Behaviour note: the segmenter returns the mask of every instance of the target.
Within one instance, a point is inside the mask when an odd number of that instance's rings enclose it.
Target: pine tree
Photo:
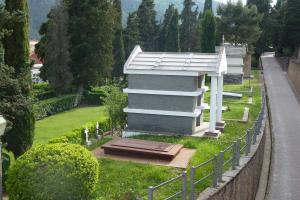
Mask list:
[[[127,25],[124,32],[124,38],[125,50],[126,58],[128,58],[130,54],[136,45],[140,44],[140,39],[138,21],[137,12],[132,12],[134,13],[129,13],[127,23]]]
[[[69,24],[68,29],[70,36],[71,71],[73,72],[74,81],[77,85],[79,94],[83,91],[83,89],[95,84],[105,81],[107,77],[110,77],[113,63],[113,49],[112,44],[114,37],[114,23],[115,15],[113,7],[110,0],[88,0],[84,1],[72,0],[67,0],[67,8],[69,16]]]
[[[156,12],[154,9],[154,1],[152,0],[142,0],[142,1],[138,9],[137,13],[139,21],[139,29],[141,45],[145,51],[155,51],[157,47],[156,43],[157,37],[157,27],[155,18],[156,16]]]
[[[203,13],[208,10],[212,11],[212,0],[205,0],[204,6]]]
[[[113,4],[115,9],[116,14],[115,25],[115,35],[113,43],[114,64],[113,66],[112,77],[115,78],[119,79],[123,74],[123,67],[125,60],[124,40],[123,39],[122,19],[122,13],[121,4],[120,0],[114,0]]]
[[[47,28],[45,36],[47,42],[44,48],[45,50],[44,62],[43,71],[45,73],[46,77],[50,84],[54,89],[57,94],[63,94],[69,92],[71,88],[73,79],[69,64],[70,63],[69,42],[70,38],[69,38],[67,30],[68,22],[68,16],[64,4],[61,0],[50,12],[49,16],[49,20],[47,23]]]
[[[216,38],[215,32],[216,34],[215,27],[215,19],[213,14],[212,11],[208,10],[204,13],[202,24],[202,34],[201,45],[202,43],[201,51],[204,53],[215,53],[215,40],[216,42],[215,36]]]
[[[225,40],[231,43],[236,44],[244,44],[248,46],[248,51],[252,52],[258,39],[260,36],[261,32],[259,24],[263,16],[257,12],[257,8],[254,6],[243,6],[242,2],[235,3],[230,2],[223,7],[218,9],[218,15],[220,15],[219,28],[220,34],[225,36]]]
[[[16,157],[20,156],[22,154],[29,148],[32,146],[34,134],[34,124],[35,122],[33,112],[32,104],[30,100],[31,90],[31,74],[29,60],[28,16],[27,0],[6,0],[5,7],[8,13],[12,13],[17,16],[17,20],[12,20],[12,18],[5,19],[0,18],[0,24],[4,24],[2,20],[4,20],[7,28],[0,27],[0,35],[4,37],[4,50],[5,65],[0,62],[0,72],[1,76],[0,89],[0,109],[5,118],[8,120],[9,126],[2,139],[3,142],[7,143],[7,149],[12,151]],[[1,13],[1,17],[3,13],[3,8]]]
[[[182,22],[180,28],[180,39],[181,51],[194,51],[197,38],[196,34],[198,23],[198,12],[196,8],[194,11],[195,3],[193,0],[184,0],[184,7],[180,17]]]
[[[166,11],[164,16],[164,20],[161,26],[159,41],[160,45],[160,50],[163,51],[167,51],[176,52],[180,51],[179,40],[179,15],[177,10],[174,5],[175,4],[171,4]]]
[[[286,4],[285,21],[285,31],[287,38],[287,45],[288,45],[294,49],[292,50],[296,50],[300,44],[300,4],[299,0],[288,0]]]

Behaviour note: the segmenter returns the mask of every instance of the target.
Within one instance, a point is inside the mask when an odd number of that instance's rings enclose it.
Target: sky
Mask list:
[[[223,3],[225,3],[229,1],[229,0],[216,0]],[[272,4],[273,5],[275,5],[277,1],[278,0],[270,0],[273,1]],[[245,5],[247,1],[248,0],[242,0]],[[232,1],[239,1],[237,0],[230,0]]]

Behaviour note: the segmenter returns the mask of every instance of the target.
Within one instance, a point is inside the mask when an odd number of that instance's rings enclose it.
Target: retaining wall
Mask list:
[[[300,94],[300,59],[291,59],[289,63],[288,72],[288,77],[293,85],[298,94]]]
[[[263,126],[262,130],[261,130],[264,134],[260,134],[258,138],[256,145],[251,145],[252,149],[251,153],[247,156],[242,156],[240,162],[240,166],[236,170],[232,170],[227,172],[223,175],[223,183],[219,184],[218,188],[209,188],[205,190],[199,195],[198,200],[254,200],[255,198],[259,183],[260,177],[264,156],[265,134],[265,126]]]

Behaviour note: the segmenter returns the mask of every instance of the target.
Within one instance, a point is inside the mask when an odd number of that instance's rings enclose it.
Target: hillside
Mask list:
[[[53,5],[55,5],[56,0],[28,0],[29,4],[30,14],[30,35],[31,39],[38,39],[39,37],[38,31],[40,26],[46,19],[46,17],[49,11]],[[183,5],[183,0],[155,0],[155,6],[157,13],[157,20],[159,21],[162,17],[169,4],[173,3],[181,12]],[[142,0],[121,0],[122,1],[123,19],[123,24],[126,24],[126,20],[128,15],[128,13],[135,11],[138,7],[141,1]],[[203,10],[204,0],[195,0],[196,3],[199,9],[199,10]],[[219,3],[215,1],[213,1],[213,4],[214,12],[219,4]]]

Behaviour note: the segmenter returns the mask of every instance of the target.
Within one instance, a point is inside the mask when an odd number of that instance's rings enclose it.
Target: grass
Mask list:
[[[116,200],[147,199],[147,188],[152,185],[152,186],[157,185],[182,173],[182,170],[173,168],[133,163],[129,162],[116,161],[102,158],[99,162],[101,170],[100,175],[100,182],[94,195],[94,199],[101,200]],[[224,113],[223,118],[226,119],[241,119],[243,115],[244,106],[250,107],[249,119],[249,123],[241,123],[232,121],[228,121],[224,132],[218,140],[179,136],[169,137],[171,136],[162,136],[148,135],[134,137],[140,139],[151,140],[182,144],[186,147],[197,149],[189,165],[197,165],[207,160],[220,151],[231,145],[233,141],[245,134],[246,129],[251,127],[260,110],[260,104],[261,100],[260,95],[260,90],[259,71],[254,71],[255,79],[251,81],[254,89],[253,105],[247,105],[248,97],[244,95],[242,99],[224,99],[224,105],[229,107],[230,109]],[[180,190],[181,184],[179,181],[169,186],[162,188],[155,192],[154,199],[163,199]],[[225,91],[245,91],[249,89],[247,80],[243,85],[225,85]],[[212,171],[212,165],[208,165],[196,173],[197,180],[203,177]],[[209,180],[196,188],[198,192],[211,185],[211,181]],[[225,155],[225,159],[228,158],[229,155]]]
[[[36,122],[35,129],[35,133],[34,144],[40,144],[47,143],[51,139],[61,136],[67,132],[80,127],[89,122],[98,121],[103,121],[106,117],[105,109],[102,105],[97,107],[83,107],[74,109],[61,113],[45,118]]]

